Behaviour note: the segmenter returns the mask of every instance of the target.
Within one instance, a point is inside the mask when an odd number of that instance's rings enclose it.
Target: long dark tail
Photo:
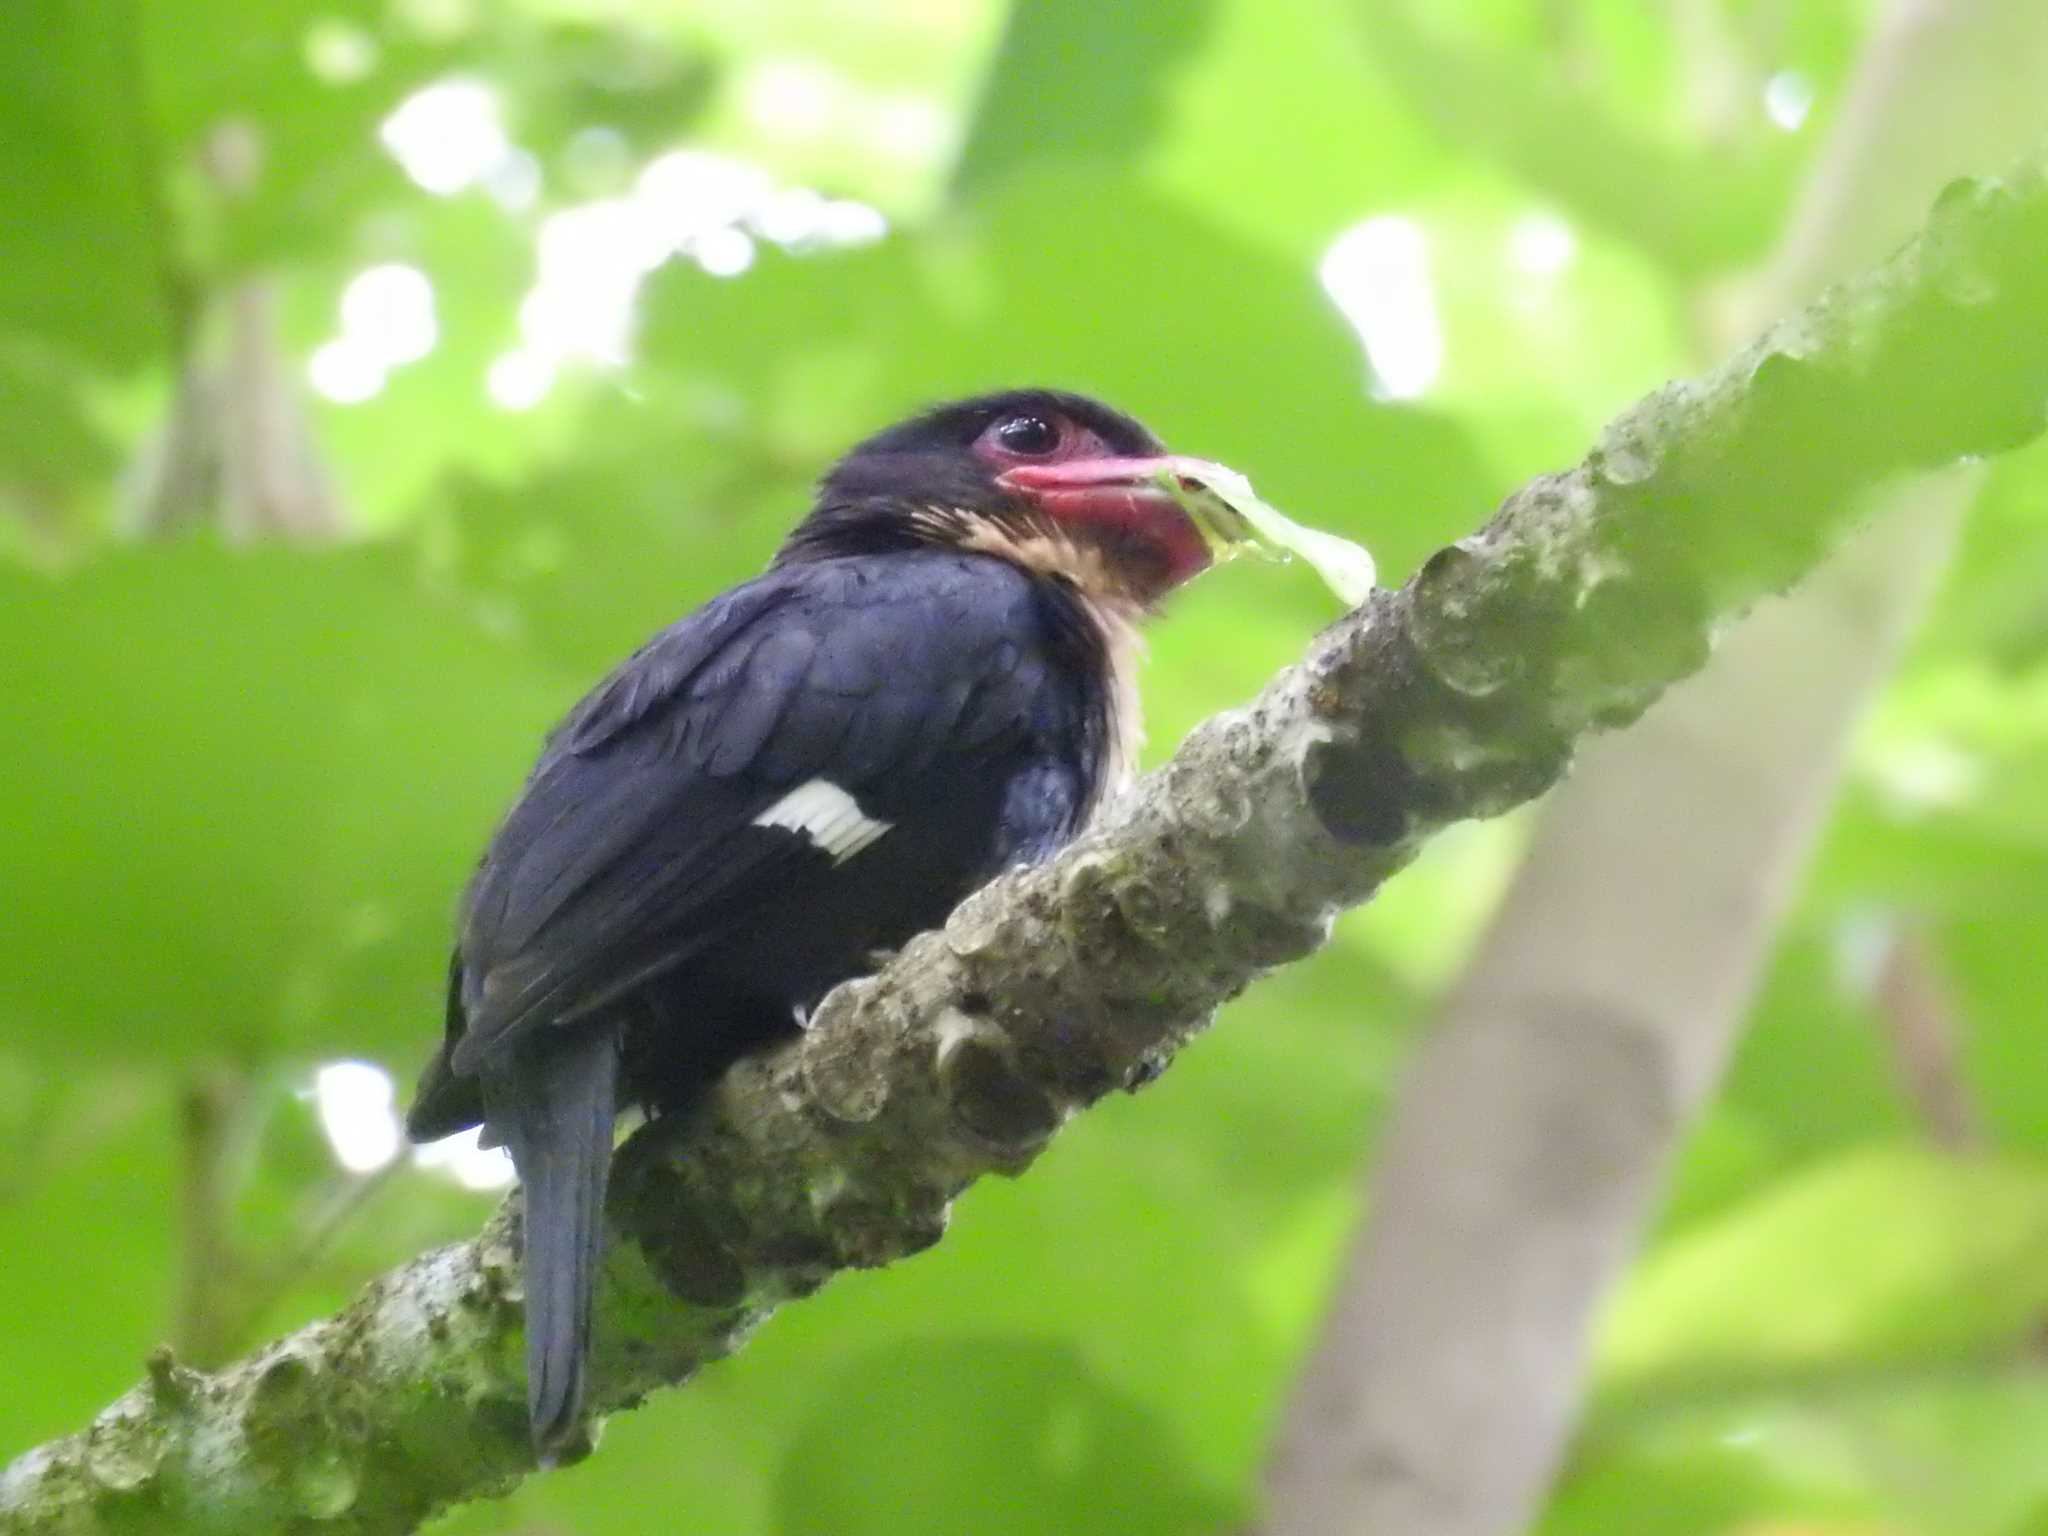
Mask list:
[[[491,1124],[509,1147],[524,1186],[525,1274],[529,1419],[534,1447],[543,1464],[551,1464],[581,1437],[585,1363],[591,1331],[592,1293],[603,1240],[602,1212],[609,1171],[619,1071],[618,1043],[611,1032],[577,1033],[548,1052],[531,1054],[487,1089]]]

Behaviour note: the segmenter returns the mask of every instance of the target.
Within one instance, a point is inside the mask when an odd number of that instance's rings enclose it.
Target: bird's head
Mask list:
[[[1146,608],[1212,563],[1212,540],[1166,483],[1177,463],[1154,435],[1134,419],[1086,396],[1043,389],[1024,389],[986,395],[937,407],[871,437],[851,450],[823,477],[813,512],[792,534],[779,559],[785,561],[935,545],[970,549],[1007,558],[1043,576],[1072,584],[1091,597]]]

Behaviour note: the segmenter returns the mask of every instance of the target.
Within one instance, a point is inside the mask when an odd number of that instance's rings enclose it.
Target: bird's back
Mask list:
[[[450,995],[449,1035],[412,1111],[415,1134],[444,1134],[483,1117],[476,1074],[564,1028],[621,1028],[627,1097],[663,1106],[684,1098],[740,1054],[785,1034],[826,989],[945,915],[961,896],[1009,864],[1038,860],[1072,835],[1099,795],[1114,728],[1097,632],[1071,595],[994,557],[934,551],[828,560],[779,568],[721,597],[663,632],[598,686],[561,725],[471,883]]]

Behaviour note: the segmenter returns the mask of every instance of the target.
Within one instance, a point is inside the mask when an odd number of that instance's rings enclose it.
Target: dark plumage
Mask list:
[[[687,1100],[740,1055],[791,1035],[827,989],[945,915],[969,891],[1008,865],[1042,859],[1071,837],[1128,769],[1136,725],[1130,662],[1133,622],[1209,558],[1200,533],[1173,499],[1150,486],[1162,449],[1138,423],[1086,398],[1034,389],[947,405],[868,439],[826,474],[815,506],[764,575],[717,597],[657,636],[595,688],[555,731],[472,880],[461,915],[444,1042],[423,1077],[408,1123],[417,1140],[482,1124],[510,1149],[525,1188],[529,1403],[536,1449],[551,1458],[580,1436],[583,1368],[615,1111],[632,1102],[658,1112]]]

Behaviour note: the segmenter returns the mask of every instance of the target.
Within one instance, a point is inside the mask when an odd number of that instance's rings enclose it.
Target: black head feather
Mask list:
[[[974,450],[993,425],[1016,416],[1067,421],[1095,436],[1109,455],[1137,459],[1163,454],[1165,445],[1137,420],[1091,397],[1059,390],[1027,388],[995,392],[935,406],[873,435],[853,447],[821,479],[813,511],[790,536],[777,562],[913,547],[926,541],[913,521],[914,514],[931,506],[998,517],[1017,511],[1016,499],[996,483],[997,466]]]

